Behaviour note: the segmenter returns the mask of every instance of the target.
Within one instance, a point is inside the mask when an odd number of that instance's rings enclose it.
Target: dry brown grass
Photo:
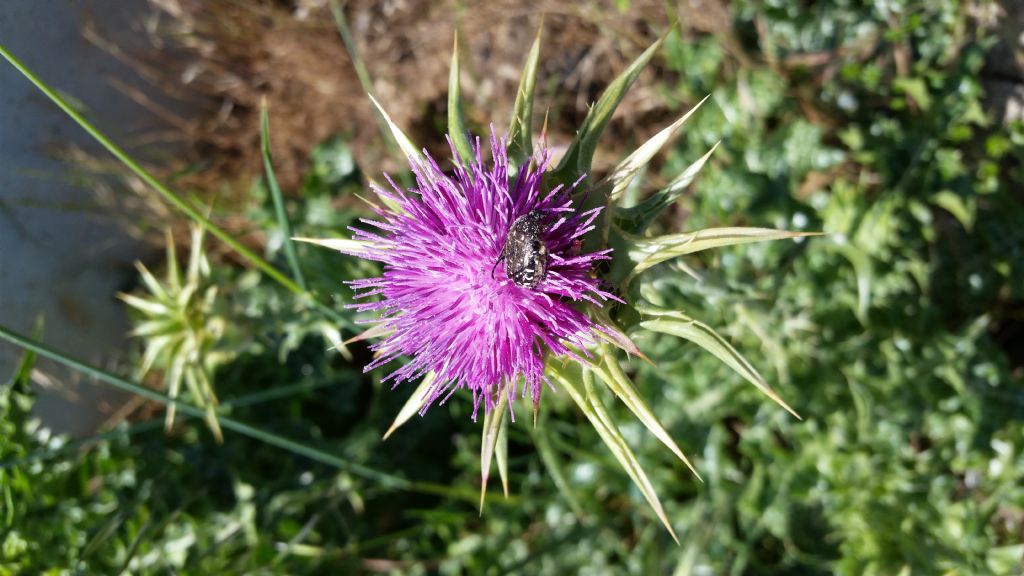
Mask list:
[[[219,187],[224,183],[245,183],[260,172],[258,106],[264,96],[270,107],[274,151],[279,177],[286,191],[298,188],[312,147],[334,134],[349,133],[361,164],[368,175],[401,169],[400,160],[388,156],[369,103],[357,80],[351,60],[340,39],[325,0],[272,1],[214,0],[150,0],[155,14],[146,25],[153,49],[149,54],[120,55],[138,68],[160,98],[187,102],[193,113],[186,120],[153,103],[152,108],[186,142],[182,162],[196,169],[184,183],[204,190]],[[688,22],[689,30],[716,32],[729,27],[728,11],[716,0],[690,0],[669,12],[664,1],[634,0],[627,12],[619,12],[612,2],[506,1],[352,0],[344,8],[359,51],[371,74],[375,93],[394,118],[420,144],[443,157],[448,156],[443,137],[448,65],[455,26],[459,26],[464,61],[463,90],[471,125],[485,127],[493,123],[499,132],[507,125],[523,59],[544,14],[544,38],[537,101],[538,121],[546,108],[551,110],[550,140],[556,145],[567,141],[602,88],[676,19]],[[671,73],[654,64],[623,103],[607,137],[605,163],[615,158],[626,144],[656,130],[666,113],[664,98],[655,92],[656,80]],[[92,36],[102,44],[102,32]]]

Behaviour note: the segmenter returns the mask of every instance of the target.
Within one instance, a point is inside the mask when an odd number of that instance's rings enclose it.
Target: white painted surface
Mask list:
[[[80,129],[5,62],[0,65],[0,324],[28,335],[37,317],[45,319],[44,341],[53,348],[109,368],[124,352],[127,325],[124,310],[114,295],[135,277],[131,264],[141,248],[121,231],[111,218],[88,208],[92,201],[92,193],[67,182],[68,167],[48,155],[47,148],[55,143],[73,141],[93,151],[99,150]],[[132,134],[142,130],[146,116],[142,109],[104,80],[112,75],[131,81],[136,75],[83,39],[80,30],[84,18],[94,18],[103,30],[140,38],[130,24],[139,21],[148,4],[143,0],[0,0],[0,42],[47,82],[82,103],[91,119],[118,142],[130,142]],[[60,389],[42,389],[37,409],[43,420],[55,429],[79,435],[90,432],[104,417],[96,406],[110,400],[109,393],[83,382],[75,375],[48,362],[41,362],[39,383],[49,380]],[[0,342],[0,382],[6,381],[21,351]]]

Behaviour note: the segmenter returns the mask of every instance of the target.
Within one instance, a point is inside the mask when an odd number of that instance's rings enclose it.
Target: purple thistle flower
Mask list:
[[[484,165],[478,139],[474,160],[468,168],[457,164],[453,176],[446,175],[432,158],[409,159],[418,187],[405,192],[389,178],[390,190],[374,186],[373,191],[396,209],[376,208],[380,220],[362,220],[379,231],[354,230],[354,239],[368,246],[352,254],[385,263],[383,276],[349,282],[357,291],[356,299],[374,299],[351,305],[359,311],[377,311],[388,336],[371,348],[380,355],[365,371],[387,364],[404,355],[412,359],[384,378],[395,386],[433,371],[437,376],[423,405],[423,411],[443,395],[442,404],[456,389],[469,388],[474,394],[474,420],[482,400],[488,413],[496,404],[502,390],[513,400],[522,381],[522,394],[529,392],[536,408],[543,388],[545,354],[573,356],[593,344],[592,329],[599,328],[577,305],[586,301],[599,306],[614,296],[602,290],[590,270],[596,261],[609,258],[610,249],[587,254],[579,253],[583,235],[592,229],[600,208],[576,214],[567,189],[561,185],[546,193],[541,190],[543,176],[550,163],[550,151],[543,150],[511,181],[505,141],[491,136],[491,165]],[[546,273],[533,289],[510,281],[510,263],[498,260],[512,225],[518,218],[536,210],[540,214],[539,237],[547,252]]]

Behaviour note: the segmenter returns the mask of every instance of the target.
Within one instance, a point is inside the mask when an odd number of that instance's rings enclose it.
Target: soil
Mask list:
[[[389,157],[370,103],[360,83],[326,0],[267,1],[213,0],[150,0],[155,15],[146,25],[154,51],[149,54],[120,55],[133,63],[161,97],[185,101],[200,111],[186,121],[153,104],[187,142],[187,153],[176,170],[189,169],[183,184],[200,189],[220,188],[227,181],[245,185],[262,170],[259,146],[259,102],[265,97],[269,105],[273,152],[279,178],[285,191],[298,189],[312,147],[335,134],[348,133],[365,174],[401,170],[400,159]],[[523,62],[543,17],[543,41],[535,120],[539,124],[546,108],[553,111],[548,137],[553,144],[566,143],[604,87],[678,18],[706,31],[728,27],[728,14],[716,0],[693,0],[671,15],[660,0],[633,1],[624,13],[613,8],[561,2],[438,2],[427,0],[354,0],[342,6],[356,46],[369,72],[375,94],[394,120],[417,142],[442,158],[449,155],[444,139],[448,71],[454,33],[458,26],[463,64],[462,87],[471,126],[485,131],[492,122],[498,132],[507,127]],[[661,126],[654,117],[669,116],[663,98],[654,92],[654,77],[670,74],[654,65],[626,98],[608,131],[606,143],[623,142],[607,149],[606,163],[619,157],[620,150]],[[102,44],[102,30],[91,37]],[[639,135],[634,125],[646,127]]]

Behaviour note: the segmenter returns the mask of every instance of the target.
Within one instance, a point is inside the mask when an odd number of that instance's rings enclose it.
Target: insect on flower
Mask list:
[[[501,251],[491,271],[492,277],[499,262],[505,261],[506,274],[513,283],[523,287],[533,289],[545,279],[547,269],[548,251],[540,236],[541,229],[540,222],[543,215],[539,210],[534,210],[514,220]]]
[[[550,166],[551,151],[540,147],[525,169],[510,175],[506,140],[492,134],[488,161],[478,141],[471,160],[448,175],[429,155],[409,158],[417,186],[404,189],[391,182],[391,188],[372,188],[393,207],[379,207],[376,220],[364,220],[365,228],[354,228],[351,254],[384,263],[381,276],[350,281],[356,292],[354,310],[375,313],[389,336],[371,347],[380,355],[363,369],[372,370],[404,356],[410,358],[383,378],[394,385],[433,374],[421,405],[421,412],[460,389],[470,389],[474,398],[474,416],[480,406],[488,414],[504,396],[511,401],[520,391],[538,406],[543,385],[550,384],[544,373],[546,357],[570,356],[594,346],[598,324],[580,307],[582,302],[598,307],[616,297],[603,289],[591,272],[595,264],[610,257],[610,247],[583,254],[577,241],[592,229],[601,207],[579,211],[570,195],[575,185],[543,188],[542,181]],[[496,269],[504,261],[507,280]]]

